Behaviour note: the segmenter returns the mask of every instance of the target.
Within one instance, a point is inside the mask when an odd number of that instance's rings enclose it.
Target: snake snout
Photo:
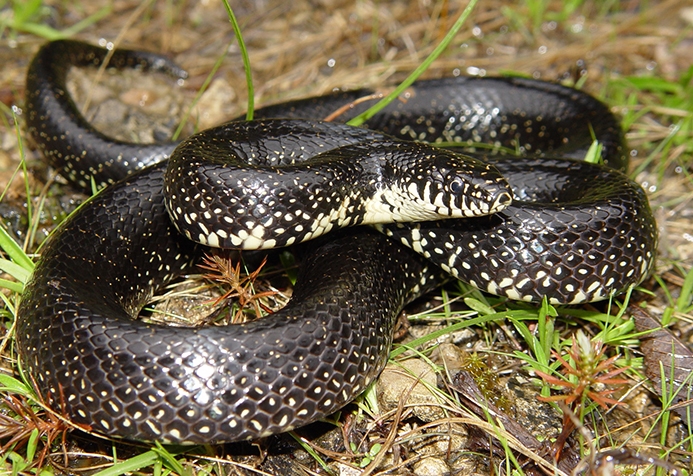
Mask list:
[[[512,201],[512,192],[508,183],[502,175],[492,166],[480,162],[467,164],[463,167],[457,167],[449,172],[444,179],[444,188],[449,197],[449,209],[451,217],[475,217],[493,214],[506,208]]]

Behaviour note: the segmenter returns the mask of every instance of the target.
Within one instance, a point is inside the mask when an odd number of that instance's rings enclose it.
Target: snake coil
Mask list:
[[[180,144],[129,144],[100,134],[81,116],[65,88],[69,67],[100,65],[106,50],[77,41],[56,41],[43,46],[32,62],[27,77],[27,129],[53,166],[78,187],[88,188],[90,183],[111,184],[69,217],[50,238],[21,299],[17,320],[17,343],[21,359],[50,403],[85,428],[122,438],[179,443],[212,443],[256,438],[306,425],[345,406],[383,369],[391,343],[393,322],[405,304],[448,279],[440,268],[487,291],[516,299],[574,303],[602,299],[640,282],[652,267],[657,240],[655,224],[643,191],[618,170],[565,158],[582,156],[595,135],[604,147],[604,157],[614,168],[626,167],[619,124],[604,105],[585,94],[559,85],[523,79],[453,78],[417,82],[401,101],[395,101],[366,124],[367,129],[315,122],[370,91],[343,92],[267,107],[256,112],[261,122],[234,122],[197,134]],[[252,248],[284,245],[327,234],[308,246],[291,302],[284,309],[257,321],[228,327],[172,328],[133,319],[158,289],[192,269],[202,247],[181,236],[178,229],[202,243]],[[531,155],[511,160],[494,156],[483,162],[420,143],[437,142],[485,142],[498,147],[512,147]],[[159,70],[183,79],[185,73],[160,55],[118,49],[109,66]],[[239,161],[233,174],[220,164],[232,144]],[[420,200],[426,212],[414,218],[403,218],[410,200]],[[345,121],[371,105],[367,100],[340,118]],[[379,222],[380,233],[366,227],[339,228],[365,222]],[[241,192],[212,192],[228,180]],[[392,223],[383,223],[382,210],[399,213]],[[227,222],[237,222],[241,231],[225,231]],[[461,219],[448,217],[495,212],[490,215]],[[420,160],[431,155],[434,167]]]

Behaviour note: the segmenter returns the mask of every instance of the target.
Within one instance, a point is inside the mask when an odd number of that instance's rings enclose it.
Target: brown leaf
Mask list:
[[[652,331],[641,338],[641,348],[644,358],[645,375],[653,382],[654,391],[662,398],[662,374],[667,381],[665,383],[670,393],[677,392],[672,404],[676,405],[672,408],[685,422],[689,421],[687,414],[692,401],[693,389],[691,372],[693,372],[693,352],[658,321],[652,317],[644,309],[631,305],[630,312],[634,319],[636,328],[640,332]]]

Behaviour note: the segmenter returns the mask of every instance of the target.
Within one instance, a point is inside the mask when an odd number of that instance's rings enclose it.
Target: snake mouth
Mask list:
[[[512,203],[513,199],[512,193],[506,190],[504,190],[497,194],[495,199],[492,203],[489,208],[488,214],[496,213],[505,209]]]
[[[513,199],[512,194],[506,187],[499,186],[495,191],[487,187],[479,192],[461,196],[460,203],[450,206],[452,210],[456,209],[460,211],[451,217],[470,218],[491,215],[499,212],[505,209],[511,204]]]

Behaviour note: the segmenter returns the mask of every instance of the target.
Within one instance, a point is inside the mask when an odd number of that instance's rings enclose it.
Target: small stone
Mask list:
[[[399,406],[401,399],[405,399],[404,404],[410,407],[415,416],[425,422],[431,422],[445,417],[445,413],[440,406],[442,400],[430,389],[435,389],[437,379],[435,371],[427,362],[416,359],[411,359],[394,365],[389,363],[381,375],[377,385],[378,401],[384,411],[394,410]]]
[[[453,375],[463,368],[465,362],[469,355],[469,353],[461,349],[456,345],[448,343],[441,343],[438,348],[438,354],[449,374]]]
[[[217,125],[238,114],[236,107],[236,91],[226,81],[219,79],[214,79],[201,97],[193,109],[192,114],[196,119],[198,128],[203,129]]]
[[[358,476],[362,474],[363,470],[359,468],[355,468],[346,464],[338,463],[337,466],[339,476]]]
[[[427,457],[418,462],[413,465],[413,472],[418,476],[442,476],[451,474],[450,468],[443,459],[432,457]]]

